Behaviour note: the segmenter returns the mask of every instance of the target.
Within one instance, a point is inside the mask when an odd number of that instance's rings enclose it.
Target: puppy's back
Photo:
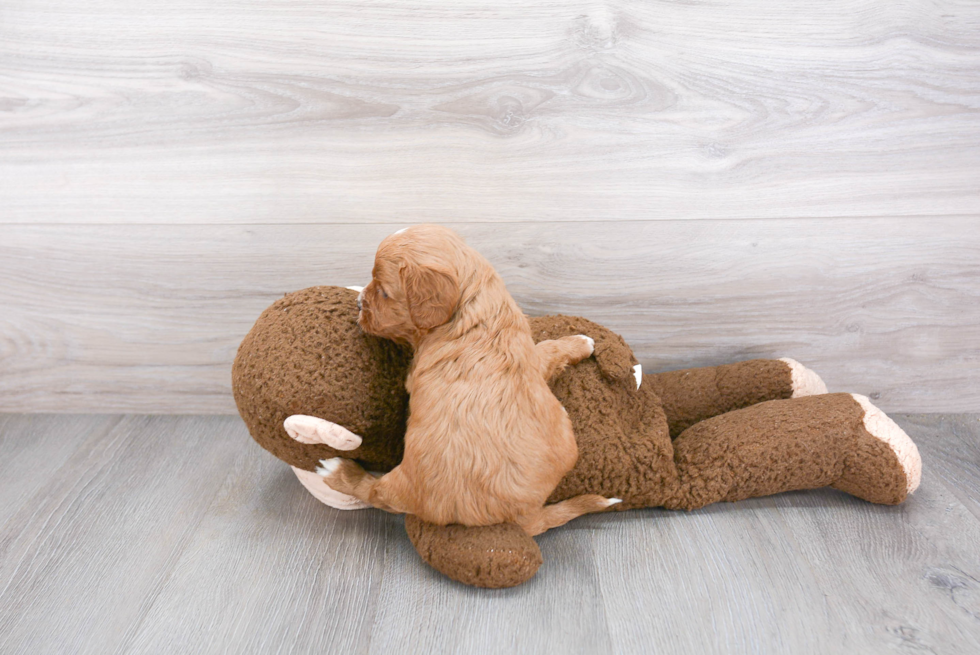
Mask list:
[[[527,319],[512,302],[488,301],[482,304],[495,307],[497,313],[465,317],[471,327],[457,337],[426,345],[417,352],[411,376],[410,420],[406,437],[406,460],[414,461],[412,476],[420,491],[419,518],[438,524],[456,523],[484,525],[513,520],[518,516],[541,506],[566,472],[574,466],[577,454],[571,423],[544,380]]]

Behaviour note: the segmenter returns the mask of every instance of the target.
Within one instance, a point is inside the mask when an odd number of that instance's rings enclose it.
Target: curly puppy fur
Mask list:
[[[577,447],[569,417],[546,383],[567,366],[592,355],[593,339],[581,335],[534,343],[528,321],[489,262],[449,229],[428,224],[405,229],[385,239],[378,248],[371,281],[359,295],[359,323],[365,332],[410,345],[415,353],[406,384],[410,397],[404,456],[401,464],[379,479],[367,474],[353,460],[325,460],[321,469],[328,486],[388,511],[412,514],[432,524],[482,526],[515,521],[529,534],[538,534],[587,512],[603,510],[619,500],[585,494],[545,508],[545,501],[577,460]]]

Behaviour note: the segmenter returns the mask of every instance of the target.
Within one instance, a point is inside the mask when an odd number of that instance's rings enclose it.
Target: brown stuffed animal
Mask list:
[[[731,501],[788,491],[831,486],[873,503],[899,504],[919,485],[921,462],[915,445],[901,429],[863,396],[828,393],[817,375],[792,360],[754,360],[716,367],[642,375],[631,351],[620,336],[583,318],[555,316],[530,319],[535,341],[583,333],[595,339],[595,355],[566,370],[550,383],[552,389],[570,415],[579,447],[578,463],[553,492],[550,503],[587,493],[623,499],[616,511],[649,506],[691,510],[722,500]],[[240,413],[256,442],[292,466],[301,482],[322,502],[345,510],[365,507],[360,501],[332,491],[314,471],[319,460],[338,456],[356,459],[371,471],[388,471],[400,461],[408,398],[403,385],[412,353],[397,344],[365,335],[356,324],[356,292],[336,287],[314,287],[286,295],[263,313],[240,346],[233,368],[233,390]],[[518,585],[533,576],[543,560],[535,541],[513,523],[487,527],[435,526],[408,515],[405,528],[423,560],[451,578],[472,585],[496,588]]]

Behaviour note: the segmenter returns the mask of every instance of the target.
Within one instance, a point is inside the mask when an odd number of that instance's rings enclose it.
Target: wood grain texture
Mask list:
[[[75,452],[5,524],[0,541],[0,653],[42,652],[108,653],[123,645],[131,637],[173,569],[188,537],[196,533],[202,518],[243,446],[241,422],[187,417],[117,417],[111,430],[95,429],[78,442],[64,441],[65,448]],[[47,475],[49,469],[43,467],[34,471]]]
[[[857,652],[874,653],[916,649],[926,652],[968,654],[980,648],[980,541],[980,525],[942,482],[925,476],[922,486],[907,504],[894,509],[874,506],[833,491],[802,492],[709,507],[688,515],[644,509],[623,521],[607,521],[593,535],[593,548],[613,639],[637,653],[649,643],[670,643],[680,652],[797,653]]]
[[[714,365],[758,357],[794,357],[821,373],[831,390],[868,394],[886,411],[967,411],[980,409],[980,231],[974,218],[921,219],[597,222],[512,224],[504,231],[494,224],[452,224],[497,267],[517,301],[532,315],[563,313],[586,316],[624,335],[648,371]],[[350,285],[368,281],[376,244],[401,225],[214,226],[4,226],[0,252],[0,410],[190,413],[235,413],[230,391],[230,366],[240,341],[262,310],[285,292],[319,284]]]
[[[290,469],[254,444],[236,418],[209,419],[236,428],[234,443],[240,451],[223,486],[213,499],[204,499],[207,509],[193,538],[188,540],[182,554],[127,646],[125,653],[160,653],[162,643],[169,652],[280,653],[361,653],[372,639],[375,610],[384,571],[386,542],[406,538],[400,517],[372,511],[337,511],[320,504],[299,483]]]
[[[980,417],[972,415],[941,415],[924,414],[904,416],[902,425],[913,439],[924,444],[922,452],[931,464],[930,472],[941,478],[950,492],[976,517],[980,520]]]
[[[0,18],[0,223],[366,223],[424,219],[438,221],[557,221],[965,215],[980,213],[980,4],[967,0],[837,0],[815,3],[628,1],[375,2],[371,0],[190,2],[186,0],[137,6],[122,0],[53,1],[5,0]]]
[[[0,414],[0,459],[2,463],[0,479],[0,529],[22,506],[39,492],[56,483],[58,471],[71,459],[75,457],[77,448],[87,438],[104,433],[115,427],[119,421],[118,417],[102,415],[20,415]]]
[[[0,653],[304,652],[415,653],[650,653],[652,648],[678,654],[890,653],[911,651],[971,655],[980,649],[980,519],[970,510],[980,505],[977,471],[980,415],[895,415],[918,444],[924,459],[923,486],[900,507],[874,506],[832,490],[789,493],[734,503],[722,503],[689,513],[651,509],[582,518],[538,538],[546,562],[533,580],[512,590],[482,590],[453,583],[425,565],[410,546],[401,518],[372,510],[345,512],[321,506],[300,485],[286,466],[258,448],[236,417],[46,416],[0,415],[0,453],[16,445],[17,456],[0,458],[0,480],[20,479],[24,484],[0,484],[0,507],[18,505],[0,531]],[[51,463],[53,451],[71,455]]]
[[[579,654],[621,652],[611,637],[606,614],[608,610],[600,588],[591,541],[580,532],[573,529],[548,533],[537,538],[547,561],[531,581],[513,589],[495,590],[479,589],[450,582],[423,562],[407,540],[397,533],[389,539],[385,560],[385,570],[369,653],[383,655],[394,652],[418,655],[433,653],[481,653],[505,655],[512,653],[562,653]]]

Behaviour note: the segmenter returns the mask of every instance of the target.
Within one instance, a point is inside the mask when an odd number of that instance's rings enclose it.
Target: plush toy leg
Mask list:
[[[903,431],[864,397],[847,394],[830,394],[765,402],[708,419],[688,429],[674,441],[677,487],[664,504],[668,508],[693,509],[722,500],[732,501],[787,491],[832,486],[874,503],[899,504],[918,486],[921,473],[921,461],[915,445]]]
[[[817,374],[791,359],[785,358],[778,360],[755,359],[716,367],[698,368],[644,375],[643,382],[652,386],[662,401],[669,425],[671,437],[675,438],[689,427],[708,418],[770,400],[794,398],[827,393],[827,389]]]
[[[452,579],[465,584],[487,588],[505,588],[519,585],[534,576],[543,561],[541,552],[536,543],[520,526],[510,523],[481,527],[468,527],[457,525],[440,526],[425,522],[412,515],[406,515],[405,525],[409,538],[424,561],[437,570]]]

